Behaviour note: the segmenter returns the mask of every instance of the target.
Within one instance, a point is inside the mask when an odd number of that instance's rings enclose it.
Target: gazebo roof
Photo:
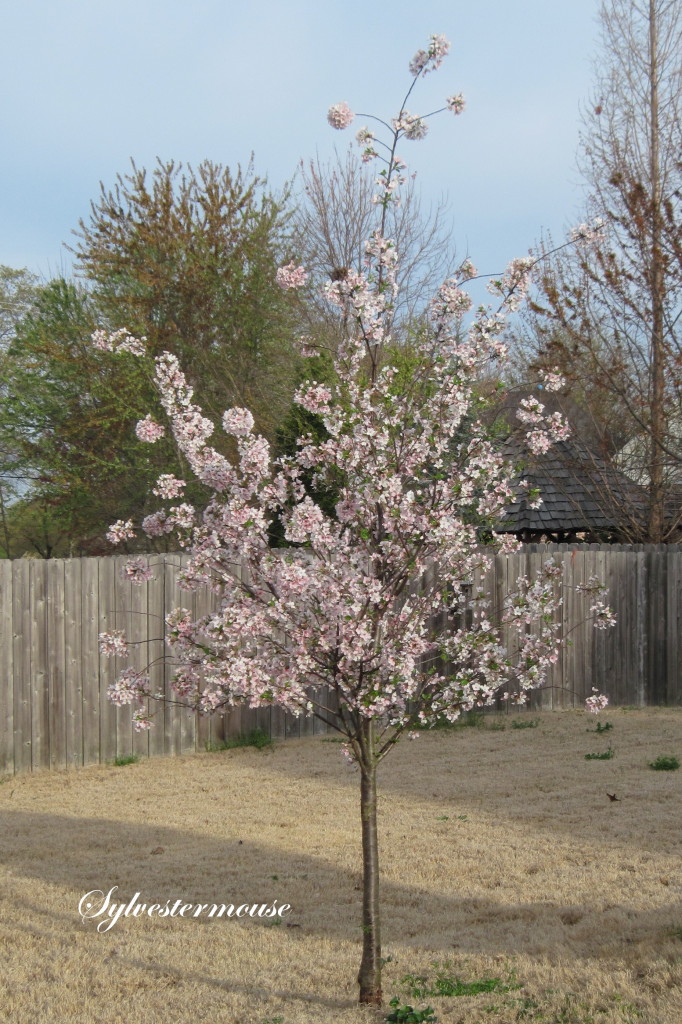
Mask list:
[[[624,520],[623,507],[627,507],[626,517],[630,523],[641,515],[645,507],[644,492],[633,481],[585,446],[575,441],[557,441],[544,455],[533,455],[518,442],[508,442],[503,454],[522,467],[516,482],[516,496],[497,528],[497,532],[546,534],[569,533],[610,534],[619,532]],[[537,510],[530,507],[531,500],[526,489],[520,485],[525,480],[531,489],[538,489],[543,502]]]

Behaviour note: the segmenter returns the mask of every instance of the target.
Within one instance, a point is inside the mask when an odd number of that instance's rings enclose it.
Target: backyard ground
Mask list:
[[[483,725],[431,732],[400,745],[384,763],[380,779],[380,841],[386,1010],[381,1014],[355,1006],[360,947],[359,777],[344,763],[339,745],[325,737],[183,757],[5,778],[0,789],[0,1020],[20,1024],[264,1024],[369,1024],[384,1019],[391,997],[419,1008],[431,1004],[440,1024],[534,1024],[679,1024],[682,1019],[682,771],[652,771],[647,764],[661,755],[682,755],[682,709],[608,710],[597,718],[579,711],[487,716]],[[88,891],[117,885],[116,899],[155,903],[260,903],[277,899],[293,909],[279,924],[259,920],[123,918],[104,934],[78,915],[79,900]],[[609,760],[585,760],[585,754],[606,752],[615,751]],[[513,722],[537,722],[536,727],[513,728]],[[613,727],[597,735],[597,721]]]

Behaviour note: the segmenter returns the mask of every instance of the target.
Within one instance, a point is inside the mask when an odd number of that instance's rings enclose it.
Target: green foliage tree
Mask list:
[[[97,327],[125,327],[145,337],[150,355],[170,350],[191,367],[192,382],[208,395],[207,408],[217,419],[229,406],[250,406],[263,433],[273,439],[289,408],[299,366],[294,346],[297,298],[279,288],[274,277],[286,245],[285,199],[276,200],[250,168],[235,173],[206,161],[195,172],[172,163],[159,163],[151,175],[136,167],[109,192],[103,186],[88,223],[82,222],[76,253],[84,284],[55,280],[37,291],[33,306],[15,323],[0,377],[6,400],[0,416],[0,448],[23,481],[19,500],[7,510],[6,554],[16,556],[29,549],[42,557],[104,553],[110,549],[101,539],[112,521],[132,519],[137,524],[147,511],[146,497],[161,472],[183,477],[186,469],[166,439],[151,448],[136,439],[135,423],[158,404],[153,389],[134,359],[115,360],[92,347],[90,336]],[[201,509],[209,497],[201,485],[190,484],[185,498]],[[230,439],[222,440],[222,453],[230,457]]]
[[[30,309],[34,301],[39,284],[38,278],[25,268],[17,269],[0,264],[0,352],[6,352],[7,345],[13,336],[17,324]]]
[[[9,361],[8,348],[15,333],[17,325],[30,309],[35,299],[38,286],[38,278],[26,269],[16,269],[0,264],[0,401],[5,401],[7,390],[4,382]],[[16,453],[4,443],[0,441],[0,556],[9,557],[11,549],[8,519],[8,506],[17,495],[18,491],[16,469]]]
[[[192,368],[193,383],[206,395],[206,410],[217,418],[230,406],[250,407],[262,433],[272,439],[291,402],[293,384],[297,375],[294,307],[296,300],[277,286],[274,276],[286,253],[287,194],[278,198],[268,191],[265,180],[254,175],[252,164],[235,172],[206,160],[194,170],[179,163],[159,161],[150,174],[133,163],[131,173],[118,176],[112,190],[102,184],[99,199],[92,203],[89,221],[81,221],[74,250],[79,271],[88,280],[102,316],[112,328],[124,326],[134,334],[146,336],[149,354],[170,351]]]
[[[12,470],[22,481],[25,493],[7,509],[8,555],[17,557],[27,550],[45,558],[107,552],[101,533],[116,517],[137,519],[146,512],[147,491],[161,472],[182,472],[173,448],[163,440],[154,449],[136,439],[135,422],[144,416],[154,399],[149,380],[133,356],[113,362],[108,354],[96,351],[89,340],[100,316],[96,303],[84,288],[58,278],[39,289],[32,308],[16,326],[0,376],[0,385],[5,393],[0,416],[0,449],[12,452]]]

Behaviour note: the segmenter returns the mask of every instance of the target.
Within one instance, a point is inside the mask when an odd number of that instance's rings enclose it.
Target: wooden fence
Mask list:
[[[186,606],[195,617],[210,611],[214,598],[209,592],[188,592],[177,587],[177,572],[189,557],[179,553],[149,556],[156,579],[140,587],[122,579],[119,571],[127,556],[62,560],[30,560],[0,561],[0,774],[35,769],[77,766],[134,754],[142,756],[187,753],[258,727],[276,739],[316,734],[327,730],[317,719],[294,717],[277,708],[233,710],[223,717],[202,718],[178,707],[160,706],[152,731],[137,733],[132,727],[130,707],[116,708],[107,700],[106,689],[126,665],[149,668],[152,689],[170,695],[171,668],[165,660],[164,618],[173,607]],[[550,681],[555,688],[533,696],[533,707],[557,707],[581,703],[595,685],[616,705],[682,704],[681,640],[682,624],[682,549],[678,547],[527,545],[517,554],[497,557],[483,582],[498,605],[520,574],[532,575],[549,555],[564,565],[566,582],[573,585],[595,574],[605,582],[618,622],[614,629],[602,631],[583,621],[585,606],[568,590],[561,618],[563,635],[574,641],[563,649]],[[130,640],[138,642],[129,661],[100,656],[98,633],[122,628]]]

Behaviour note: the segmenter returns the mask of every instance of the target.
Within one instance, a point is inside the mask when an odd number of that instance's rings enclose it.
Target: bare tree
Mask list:
[[[378,190],[375,170],[360,161],[351,146],[344,155],[337,153],[335,159],[323,164],[318,157],[300,165],[300,191],[293,223],[292,245],[297,259],[304,263],[311,276],[309,315],[332,327],[338,321],[319,296],[319,285],[349,269],[362,271],[365,242],[379,225],[381,213],[373,199]],[[434,207],[424,209],[415,181],[412,177],[404,186],[400,205],[392,204],[386,212],[385,235],[394,239],[400,258],[398,277],[399,299],[394,315],[394,330],[403,335],[407,325],[416,321],[437,287],[455,268],[453,228],[444,199]]]
[[[682,14],[678,0],[605,0],[601,7],[602,51],[597,65],[595,95],[583,118],[581,166],[589,187],[588,211],[594,226],[583,225],[576,233],[576,246],[547,261],[540,274],[540,298],[533,307],[537,362],[558,364],[585,393],[602,396],[594,404],[627,425],[629,438],[619,461],[646,488],[648,508],[639,538],[656,543],[677,538],[682,524],[682,348],[679,329],[682,310],[682,129],[680,123],[682,88]]]

